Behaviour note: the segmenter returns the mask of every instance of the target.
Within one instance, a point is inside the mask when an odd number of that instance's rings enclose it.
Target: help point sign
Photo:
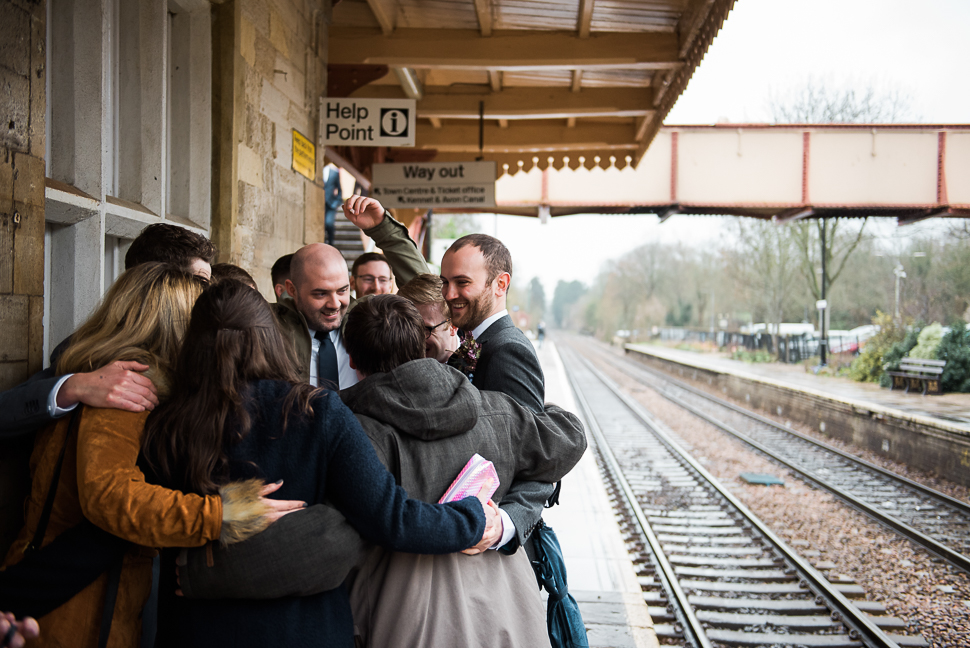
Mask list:
[[[328,98],[322,100],[320,117],[324,144],[329,145],[364,146],[413,147],[415,139],[416,101],[412,99],[364,99]]]
[[[492,161],[477,162],[413,163],[394,163],[376,164],[372,165],[373,179],[372,196],[380,201],[382,205],[389,208],[495,207],[496,162]]]

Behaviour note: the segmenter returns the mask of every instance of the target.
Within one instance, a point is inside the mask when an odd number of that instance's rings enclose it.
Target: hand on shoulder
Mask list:
[[[156,387],[142,372],[148,370],[149,366],[133,361],[115,361],[92,372],[73,374],[61,387],[56,398],[58,407],[67,408],[79,403],[93,407],[121,409],[132,412],[141,412],[154,409],[158,402]]]

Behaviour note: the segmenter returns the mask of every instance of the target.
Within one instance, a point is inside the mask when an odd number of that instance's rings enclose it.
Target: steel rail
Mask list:
[[[685,638],[693,646],[700,648],[714,648],[681,587],[672,565],[667,558],[662,547],[621,468],[582,390],[571,372],[567,372],[567,376],[577,402],[581,408],[587,428],[592,433],[597,450],[605,462],[607,470],[623,494],[627,505],[636,519],[641,532],[646,539],[656,566],[656,573],[660,580],[662,588],[675,603],[672,607],[685,632]]]
[[[834,447],[805,434],[781,425],[771,419],[713,395],[673,377],[638,363],[632,366],[639,371],[652,374],[676,386],[749,418],[756,420],[781,432],[795,437],[841,457],[893,480],[898,481],[920,492],[928,497],[936,499],[970,516],[970,504],[960,500],[847,452]],[[627,363],[613,363],[617,368],[634,377],[625,366],[630,361],[625,357]]]
[[[812,471],[798,466],[770,448],[661,388],[655,390],[671,402],[733,436],[806,479],[829,491],[863,514],[871,517],[963,571],[970,572],[970,558],[933,538],[894,516],[885,513]],[[636,367],[638,372],[651,374],[684,390],[767,425],[774,429],[808,442],[822,449],[833,453],[858,465],[862,469],[872,469],[887,478],[913,488],[925,496],[939,501],[970,515],[970,506],[925,486],[784,427],[771,420],[724,401],[673,378],[644,367]],[[618,369],[637,379],[626,367],[614,364]]]
[[[839,614],[840,618],[850,629],[850,636],[863,641],[869,646],[881,648],[898,648],[897,644],[890,638],[842,594],[833,587],[824,576],[792,549],[674,440],[666,426],[653,418],[641,405],[621,391],[618,385],[593,366],[591,362],[571,349],[568,354],[573,355],[623,403],[644,426],[660,439],[663,443],[700,476],[722,497],[785,558],[812,592],[826,602],[829,608]],[[579,396],[581,392],[570,374],[574,390]]]

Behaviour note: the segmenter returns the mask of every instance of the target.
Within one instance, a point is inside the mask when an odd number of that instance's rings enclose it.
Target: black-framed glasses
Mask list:
[[[441,322],[433,326],[424,326],[426,333],[426,338],[432,336],[437,329],[450,321],[450,319],[446,319]]]
[[[365,284],[372,284],[376,283],[382,286],[390,285],[391,281],[390,277],[377,276],[369,275],[361,275],[356,278]]]

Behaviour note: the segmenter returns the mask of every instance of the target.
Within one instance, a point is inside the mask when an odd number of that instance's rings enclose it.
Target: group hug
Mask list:
[[[338,249],[314,242],[278,260],[272,271],[276,303],[266,301],[245,269],[215,262],[216,250],[204,236],[171,224],[147,226],[127,250],[124,273],[110,286],[95,312],[52,352],[50,367],[0,396],[0,440],[34,435],[23,527],[4,557],[0,577],[0,645],[109,648],[208,646],[473,647],[551,646],[547,614],[534,569],[543,559],[534,544],[543,529],[542,510],[558,498],[557,484],[576,465],[586,449],[585,431],[577,416],[544,401],[544,377],[533,345],[511,320],[505,305],[512,274],[512,257],[500,240],[479,233],[458,239],[443,256],[440,275],[432,273],[405,229],[373,198],[354,195],[342,210],[382,251],[357,258],[351,271]],[[463,499],[437,503],[476,453],[493,464],[495,475]]]

